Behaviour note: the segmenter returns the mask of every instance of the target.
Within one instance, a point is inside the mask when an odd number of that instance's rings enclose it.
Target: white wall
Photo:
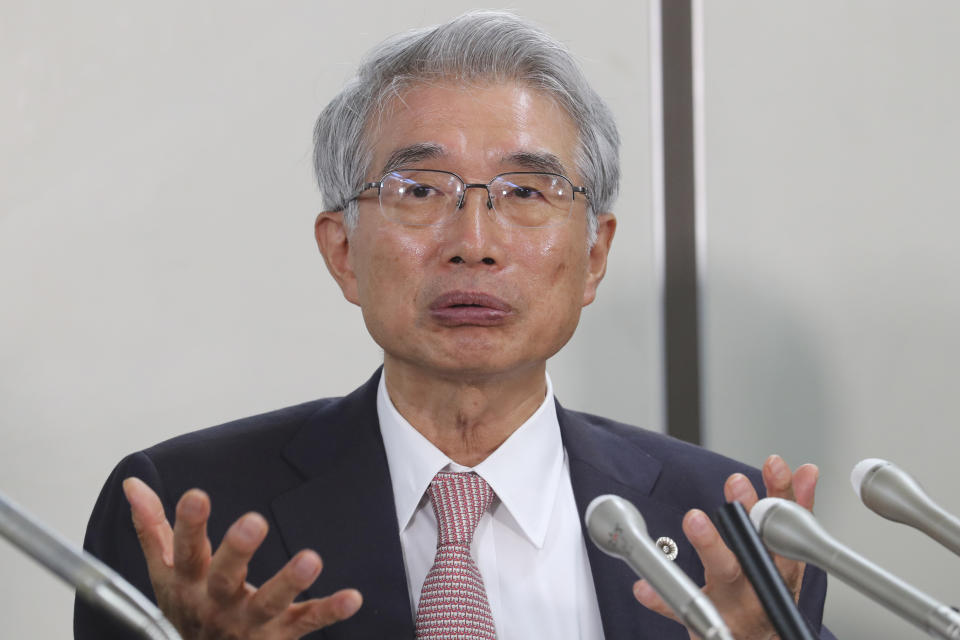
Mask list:
[[[381,7],[312,2],[135,4],[105,1],[37,4],[14,0],[0,8],[0,80],[7,89],[0,114],[0,489],[77,543],[102,480],[120,456],[180,432],[319,396],[344,393],[366,378],[380,358],[355,309],[342,301],[314,249],[310,228],[320,200],[309,174],[312,120],[370,45],[400,28],[432,24],[471,7],[463,2],[384,3]],[[832,532],[947,603],[957,603],[950,577],[956,560],[919,535],[875,517],[858,504],[847,484],[848,469],[863,456],[885,456],[912,470],[944,505],[960,512],[951,455],[957,446],[960,285],[954,240],[959,232],[956,150],[960,141],[960,91],[955,81],[960,7],[949,1],[705,2],[708,249],[704,318],[707,445],[757,465],[773,450],[794,464],[812,459],[823,469],[817,515]],[[550,367],[564,403],[658,428],[661,414],[658,315],[650,207],[648,25],[646,4],[606,0],[572,11],[544,1],[511,3],[570,45],[618,116],[624,139],[624,195],[617,206],[620,222],[608,280],[574,340]],[[69,637],[72,599],[68,589],[0,542],[0,636],[49,638]],[[840,637],[923,637],[911,628],[834,580],[826,620]]]
[[[311,179],[311,130],[316,115],[371,45],[399,29],[433,24],[472,7],[467,2],[350,3],[296,2],[69,2],[35,3],[13,0],[0,7],[0,77],[7,99],[0,102],[0,478],[0,489],[77,544],[101,484],[120,456],[179,433],[320,396],[342,394],[364,381],[381,359],[356,310],[343,301],[315,251],[311,225],[321,202]],[[624,140],[622,197],[617,209],[620,221],[608,278],[575,339],[550,367],[560,397],[568,405],[659,428],[661,413],[657,306],[650,203],[648,33],[647,3],[598,0],[585,9],[567,10],[552,2],[529,0],[510,5],[570,45],[618,116]],[[0,637],[61,638],[71,635],[72,596],[66,587],[0,542]]]
[[[957,150],[960,145],[960,86],[958,76],[960,4],[943,0],[908,3],[886,0],[779,2],[742,0],[705,4],[708,260],[705,287],[706,427],[707,445],[758,465],[769,452],[779,451],[794,465],[811,460],[822,467],[816,514],[828,530],[897,574],[951,605],[960,599],[955,578],[959,560],[918,533],[878,518],[860,505],[847,480],[852,465],[866,457],[886,457],[912,472],[947,509],[960,513],[957,464],[960,382],[960,258],[955,245],[960,229]],[[927,636],[836,581],[831,582],[825,617],[840,638],[919,638]]]

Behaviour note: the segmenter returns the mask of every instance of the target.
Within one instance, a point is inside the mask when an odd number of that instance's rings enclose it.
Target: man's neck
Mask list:
[[[391,400],[399,413],[418,431],[453,461],[468,467],[477,465],[493,452],[541,406],[546,393],[545,362],[522,370],[494,376],[450,377],[434,373],[391,358],[387,354],[384,364],[385,383]]]

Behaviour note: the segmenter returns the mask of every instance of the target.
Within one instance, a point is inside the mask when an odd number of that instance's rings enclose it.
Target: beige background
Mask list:
[[[956,458],[960,417],[960,340],[960,259],[955,247],[960,230],[957,150],[960,145],[960,85],[956,82],[960,4],[946,1],[857,1],[773,2],[739,0],[704,4],[707,223],[708,227],[704,317],[707,444],[756,465],[771,451],[779,451],[794,465],[811,459],[822,467],[817,517],[836,537],[946,604],[958,604],[957,576],[960,560],[917,532],[877,517],[860,504],[847,479],[855,463],[866,457],[888,458],[914,474],[938,502],[960,514]],[[925,634],[833,579],[828,595],[827,621],[839,638],[927,638]]]
[[[153,5],[98,1],[83,4],[9,1],[0,10],[0,148],[0,489],[77,543],[100,485],[120,456],[184,431],[320,396],[345,393],[365,379],[380,360],[355,308],[343,302],[317,256],[310,230],[320,200],[310,176],[310,135],[314,118],[370,45],[400,28],[432,24],[472,7],[461,2],[384,3],[378,6],[315,2],[175,2]],[[938,598],[955,605],[952,576],[958,560],[920,535],[874,516],[858,504],[846,481],[851,466],[865,456],[886,456],[912,471],[949,510],[960,512],[956,487],[958,319],[957,190],[960,96],[955,80],[960,7],[949,0],[771,2],[729,0],[704,3],[706,243],[704,293],[705,429],[709,446],[757,465],[773,450],[795,464],[812,459],[823,469],[817,516],[837,536]],[[662,422],[658,273],[651,162],[649,17],[647,3],[599,2],[568,9],[546,1],[511,4],[570,45],[619,118],[624,140],[624,194],[616,208],[621,221],[607,280],[572,344],[549,366],[563,403],[658,429]],[[0,542],[0,636],[69,638],[72,597],[66,587]],[[925,635],[833,580],[826,619],[840,638],[919,638]]]

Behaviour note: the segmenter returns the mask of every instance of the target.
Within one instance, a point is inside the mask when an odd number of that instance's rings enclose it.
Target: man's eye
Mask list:
[[[529,187],[516,187],[511,194],[514,196],[523,199],[530,199],[538,197],[541,193],[537,190]]]
[[[409,185],[401,191],[403,193],[417,199],[427,198],[437,193],[437,190],[432,186],[423,184]]]
[[[443,189],[438,189],[435,185],[425,184],[419,184],[407,185],[407,187],[403,189],[403,195],[404,195],[421,200],[427,198],[434,198],[443,194]]]

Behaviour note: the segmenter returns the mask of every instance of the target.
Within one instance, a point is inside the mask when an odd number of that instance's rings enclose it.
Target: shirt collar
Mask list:
[[[543,402],[533,415],[490,455],[472,469],[487,481],[530,542],[540,549],[545,539],[563,469],[563,450],[551,379],[546,376],[547,391]],[[386,390],[385,376],[381,375],[377,398],[377,410],[388,463],[400,530],[405,530],[419,506],[429,484],[438,471],[446,469],[457,471],[469,470],[453,462],[418,431],[397,411]]]

